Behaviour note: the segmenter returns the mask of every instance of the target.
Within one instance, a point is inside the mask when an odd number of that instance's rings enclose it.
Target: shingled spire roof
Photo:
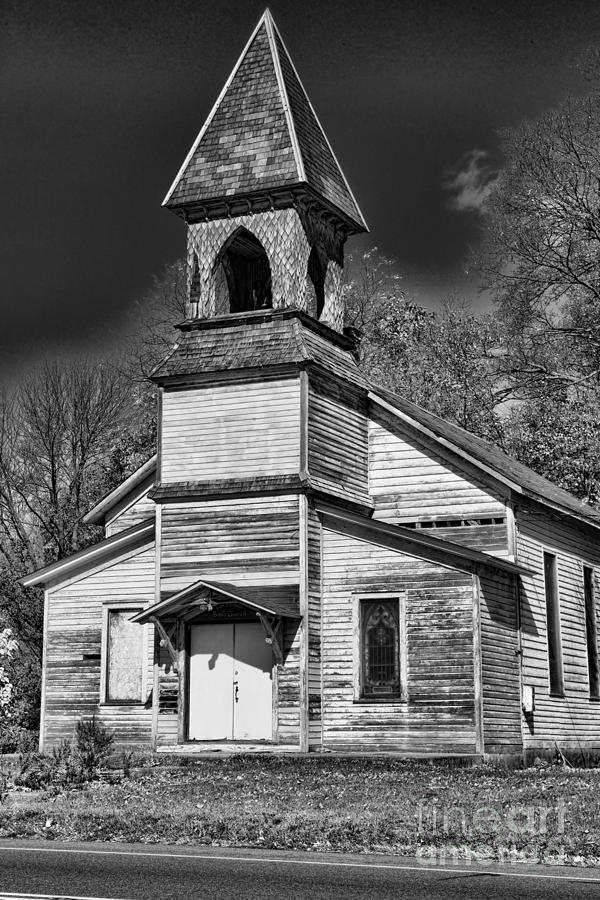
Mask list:
[[[249,40],[165,199],[163,205],[181,212],[194,210],[218,200],[273,195],[282,190],[302,189],[318,197],[340,214],[353,231],[366,231],[366,224],[303,87],[270,13],[266,10]]]

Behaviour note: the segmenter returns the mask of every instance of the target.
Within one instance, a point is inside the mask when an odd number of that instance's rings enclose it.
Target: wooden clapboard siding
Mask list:
[[[516,510],[518,561],[535,572],[521,579],[522,674],[523,684],[533,686],[535,690],[535,713],[523,721],[523,740],[526,749],[553,748],[555,740],[563,748],[578,750],[583,747],[600,750],[600,703],[589,699],[589,692],[583,576],[582,564],[593,567],[595,575],[597,616],[600,603],[600,543],[594,530],[576,527],[567,519],[554,516],[537,504],[522,502]],[[544,549],[556,555],[557,565],[565,696],[561,698],[549,696],[549,678],[543,556]]]
[[[105,605],[143,607],[154,598],[154,546],[64,585],[58,585],[48,592],[45,669],[45,713],[42,728],[43,745],[45,750],[64,738],[71,738],[76,722],[82,717],[95,715],[114,732],[117,742],[123,744],[148,744],[151,740],[154,639],[152,627],[143,626],[146,644],[145,703],[119,706],[101,703],[101,672],[106,660],[98,658],[102,647],[103,609]]]
[[[350,387],[311,371],[309,382],[308,405],[308,470],[312,483],[316,488],[363,503],[368,503],[368,435],[366,411],[366,397]]]
[[[519,648],[517,600],[515,580],[510,576],[497,572],[482,572],[480,576],[479,604],[480,610],[484,751],[488,753],[509,752],[520,752],[522,748],[520,713],[520,679],[518,652]]]
[[[173,662],[166,647],[161,646],[157,634],[155,651],[156,669],[155,683],[157,695],[155,699],[157,720],[155,741],[157,746],[174,745],[178,743],[179,677],[173,666]]]
[[[152,499],[148,496],[148,492],[153,484],[149,483],[144,490],[133,502],[129,497],[129,502],[116,511],[111,513],[111,518],[107,520],[105,528],[106,536],[109,537],[155,516],[156,505]]]
[[[409,753],[476,753],[474,692],[473,580],[471,575],[375,546],[325,528],[323,532],[322,663],[322,720],[324,748],[344,750],[392,750]],[[408,702],[391,703],[354,703],[353,604],[365,593],[406,591],[406,638]]]
[[[499,524],[481,525],[470,525],[454,527],[437,527],[423,530],[422,533],[477,550],[499,556],[507,556],[507,535],[506,520]]]
[[[309,508],[307,520],[308,601],[307,612],[308,656],[308,702],[309,746],[317,750],[321,745],[321,578],[321,531],[319,519],[314,509]]]
[[[266,496],[180,504],[166,504],[162,507],[160,548],[161,558],[161,590],[175,591],[183,588],[203,576],[237,584],[276,584],[297,583],[299,568],[299,513],[297,496]]]
[[[293,378],[242,383],[215,384],[211,386],[164,392],[161,434],[161,483],[209,480],[292,473],[298,473],[300,462],[300,379]]]
[[[422,520],[473,520],[506,517],[505,498],[476,474],[468,464],[452,456],[451,452],[419,435],[389,413],[372,403],[369,422],[369,489],[375,508],[374,517],[397,524],[416,522]],[[460,533],[459,528],[449,530],[447,539],[470,544],[471,537],[475,548],[507,553],[506,526],[480,526],[473,531]],[[503,541],[499,528],[503,528]]]
[[[278,667],[277,684],[277,739],[280,744],[298,744],[300,739],[300,642],[301,626],[298,621],[286,619],[283,624],[283,648],[284,664]]]

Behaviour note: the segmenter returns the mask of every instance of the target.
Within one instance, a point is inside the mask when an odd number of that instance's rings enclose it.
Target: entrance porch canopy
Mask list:
[[[178,669],[178,655],[173,643],[176,624],[168,634],[162,619],[167,618],[187,622],[209,612],[218,612],[221,605],[225,610],[232,605],[239,604],[255,612],[263,627],[266,642],[272,645],[277,664],[283,664],[283,651],[280,626],[282,618],[300,619],[298,585],[260,586],[238,586],[223,582],[214,582],[200,579],[184,589],[154,604],[132,617],[130,621],[142,624],[153,623],[161,636],[161,643],[166,646],[176,669]]]
[[[131,621],[143,624],[164,617],[191,618],[206,612],[215,610],[220,605],[240,604],[256,612],[257,617],[283,617],[297,619],[301,618],[299,609],[298,590],[297,585],[261,586],[247,586],[241,587],[223,582],[216,582],[200,579],[177,593],[159,601],[132,617]]]

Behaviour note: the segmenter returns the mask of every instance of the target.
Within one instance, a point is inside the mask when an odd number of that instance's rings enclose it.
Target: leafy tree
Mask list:
[[[376,248],[351,261],[348,278],[344,287],[347,311],[347,322],[361,329],[361,367],[372,380],[406,397],[427,409],[480,435],[499,442],[503,440],[502,420],[497,411],[502,396],[495,363],[498,344],[498,330],[490,317],[475,317],[466,304],[450,299],[437,311],[428,310],[408,299],[401,286],[401,279],[392,260],[380,255]]]
[[[582,500],[593,505],[600,505],[600,394],[588,390],[572,394],[565,399],[555,397],[539,399],[520,404],[511,409],[505,424],[507,449],[523,463]]]
[[[10,718],[13,701],[14,687],[4,665],[4,661],[13,658],[15,654],[19,649],[18,642],[14,639],[11,629],[5,628],[0,631],[0,722],[6,718]]]
[[[505,164],[487,202],[484,220],[485,241],[479,259],[486,285],[492,292],[507,330],[503,355],[499,357],[500,371],[515,396],[529,398],[565,393],[572,384],[600,385],[600,108],[598,91],[588,96],[572,97],[533,121],[526,121],[502,133]]]

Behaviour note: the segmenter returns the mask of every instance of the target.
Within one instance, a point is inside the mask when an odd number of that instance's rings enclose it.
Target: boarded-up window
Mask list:
[[[590,696],[594,698],[600,698],[600,676],[598,654],[596,608],[594,582],[594,568],[583,566],[587,648]]]
[[[548,651],[550,694],[563,695],[564,690],[560,620],[560,606],[558,589],[557,566],[556,556],[551,553],[544,552],[544,565]]]
[[[110,610],[108,615],[107,668],[107,686],[106,697],[107,701],[128,702],[139,702],[142,698],[142,626],[129,620],[138,610]]]
[[[399,604],[397,599],[391,600],[361,600],[361,695],[365,698],[388,698],[399,697],[401,692],[400,675],[400,663]]]

